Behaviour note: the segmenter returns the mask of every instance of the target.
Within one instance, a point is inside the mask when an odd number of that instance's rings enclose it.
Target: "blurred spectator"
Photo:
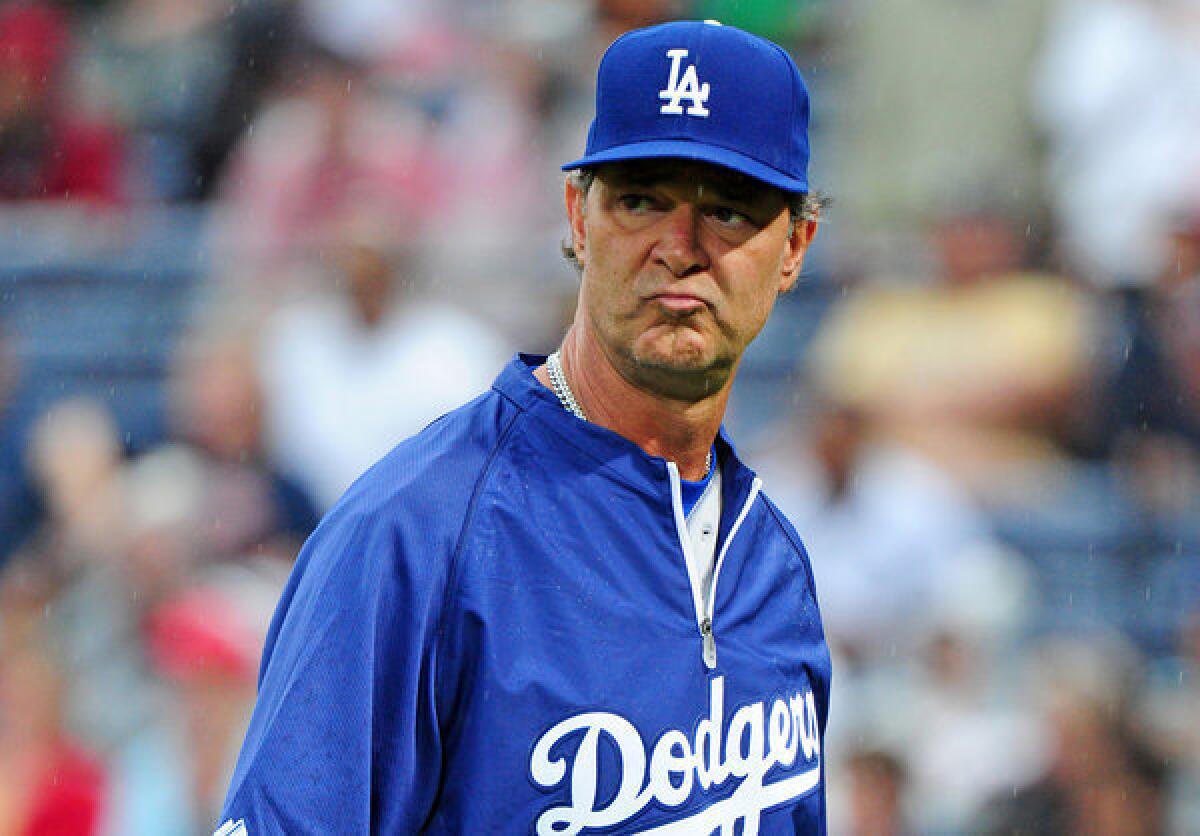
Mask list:
[[[369,63],[412,45],[426,35],[438,20],[436,4],[430,0],[298,0],[297,5],[305,28],[322,47],[340,55],[353,56],[356,60]],[[445,6],[455,7],[461,4],[442,0]]]
[[[253,553],[272,555],[289,562],[317,523],[317,513],[307,492],[293,479],[277,471],[263,447],[264,408],[253,338],[225,322],[216,333],[198,334],[185,343],[178,360],[172,385],[172,424],[177,441],[185,444],[204,474],[198,527],[190,534],[210,559],[242,559]]]
[[[236,149],[219,192],[221,204],[216,221],[216,241],[230,274],[275,286],[294,277],[289,268],[335,246],[346,217],[366,218],[387,232],[391,245],[411,246],[418,241],[446,262],[432,274],[459,276],[457,283],[490,284],[496,264],[487,257],[520,243],[528,234],[527,208],[540,180],[531,175],[534,88],[528,84],[527,62],[464,33],[439,29],[422,48],[389,56],[387,63],[375,66],[315,46],[295,53],[287,69],[289,88],[268,102],[254,129]],[[479,273],[480,263],[492,264],[486,276]]]
[[[232,67],[231,28],[222,24],[226,5],[222,0],[123,0],[108,4],[89,29],[79,71],[90,97],[122,124],[131,139],[136,170],[148,179],[143,197],[173,199],[187,194],[194,187],[195,163],[191,145],[201,139],[204,126],[210,120]]]
[[[68,199],[111,204],[124,197],[122,147],[121,138],[108,126],[82,117],[65,78],[64,66],[74,47],[67,19],[53,6],[38,0],[10,0],[0,6],[0,200]]]
[[[1144,284],[1169,265],[1161,228],[1173,208],[1200,200],[1200,38],[1200,8],[1191,0],[1058,0],[1037,68],[1034,108],[1047,133],[1050,192],[1066,257],[1090,280],[1105,285]]]
[[[880,435],[877,424],[854,407],[823,404],[813,410],[805,437],[786,440],[768,455],[761,456],[763,477],[772,497],[802,534],[811,559],[828,639],[846,656],[845,663],[856,667],[910,654],[926,639],[942,582],[952,565],[989,541],[987,523],[955,484],[922,456]]]
[[[970,619],[980,621],[977,611],[995,607],[998,599],[1008,598],[1007,606],[1025,600],[1029,591],[1021,586],[1014,590],[1013,567],[999,562],[958,589],[956,605],[965,612],[940,620],[941,624],[924,649],[923,664],[909,694],[913,723],[906,736],[913,801],[921,832],[940,833],[971,832],[971,819],[990,797],[1034,778],[1042,751],[1042,730],[1011,678],[1012,656],[1019,611],[1001,617],[1002,625],[967,624]]]
[[[323,508],[331,505],[357,475],[400,441],[443,413],[487,389],[507,353],[502,340],[483,323],[453,307],[419,295],[411,285],[406,262],[367,234],[353,231],[331,254],[325,292],[282,309],[266,326],[261,352],[270,444],[276,460],[298,477]]]
[[[49,511],[42,530],[11,569],[14,578],[31,571],[46,585],[30,622],[54,635],[69,663],[62,671],[61,705],[85,738],[101,747],[108,765],[103,817],[109,832],[188,836],[211,827],[252,699],[257,661],[270,612],[303,529],[285,541],[269,480],[259,468],[253,363],[240,342],[213,338],[184,355],[176,385],[179,425],[188,443],[165,444],[125,464],[109,415],[90,401],[71,401],[58,405],[37,424],[29,454]],[[237,559],[240,567],[213,571],[214,560]],[[255,551],[284,561],[247,557]],[[306,527],[314,514],[305,502]]]
[[[405,102],[425,128],[419,165],[436,167],[435,201],[421,206],[403,236],[392,235],[393,244],[419,248],[430,281],[465,289],[482,301],[474,306],[477,311],[519,312],[528,299],[513,305],[512,282],[528,288],[541,278],[540,257],[557,252],[546,244],[561,222],[561,180],[554,165],[558,158],[545,159],[545,127],[539,121],[544,103],[543,70],[538,56],[500,24],[500,28],[441,27],[410,49],[397,53],[375,71],[375,80],[392,102]],[[398,229],[386,215],[374,221]],[[553,183],[552,200],[545,200],[547,182]]]
[[[112,559],[125,545],[120,484],[123,455],[112,416],[103,406],[85,397],[60,401],[38,421],[30,438],[28,452],[29,468],[40,491],[46,515],[38,547],[54,556],[60,571],[69,574],[84,563],[98,559]]]
[[[986,815],[980,832],[992,834],[1024,833],[1032,836],[1068,833],[1109,834],[1124,836],[1163,834],[1162,765],[1152,762],[1146,752],[1119,729],[1114,730],[1111,716],[1091,704],[1078,702],[1063,705],[1053,713],[1054,759],[1044,776],[1031,786],[1021,789]]]
[[[860,750],[849,755],[846,767],[849,783],[849,808],[847,828],[844,832],[849,836],[904,836],[915,832],[907,823],[904,808],[904,791],[906,780],[906,771],[902,762],[890,753],[880,750]]]
[[[12,341],[5,332],[5,323],[0,316],[0,573],[11,553],[32,529],[37,512],[32,490],[28,483],[24,466],[22,443],[15,419],[15,399],[10,395],[15,389],[19,371]]]
[[[369,85],[363,67],[328,51],[295,52],[286,64],[287,94],[269,99],[254,126],[235,149],[218,192],[221,203],[216,219],[216,247],[237,276],[278,286],[292,276],[291,268],[299,258],[311,258],[330,244],[336,223],[350,211],[375,213],[408,238],[425,214],[438,212],[442,166],[437,150],[424,141],[425,128],[418,115],[402,102],[390,101]]]
[[[1164,767],[1134,730],[1129,713],[1129,698],[1136,661],[1123,656],[1120,645],[1109,646],[1097,637],[1089,643],[1055,640],[1044,645],[1036,669],[1032,698],[1041,699],[1050,746],[1045,770],[1031,785],[1001,793],[978,821],[973,832],[1043,834],[1077,833],[1130,836],[1164,833]]]
[[[228,778],[253,705],[258,661],[272,610],[282,585],[282,575],[266,565],[251,567],[228,567],[202,574],[154,608],[147,619],[144,640],[155,670],[169,687],[169,699],[159,704],[151,722],[123,747],[117,758],[112,808],[108,821],[110,832],[170,836],[211,832],[220,810]]]
[[[208,121],[196,127],[197,136],[190,139],[194,177],[185,197],[207,201],[214,193],[229,156],[236,144],[253,124],[268,93],[277,83],[284,59],[297,36],[294,7],[290,0],[247,0],[226,5],[224,26],[230,29],[230,72]]]
[[[826,404],[813,408],[804,445],[781,445],[762,457],[766,489],[803,534],[811,560],[828,639],[835,652],[837,715],[831,718],[826,751],[832,769],[849,784],[840,814],[844,828],[888,825],[902,832],[906,821],[918,832],[962,833],[979,804],[999,788],[1028,776],[1035,736],[1002,672],[1025,615],[1029,579],[1015,556],[995,546],[986,518],[959,486],[919,452],[888,436],[867,416],[852,408]],[[901,792],[900,782],[877,763],[856,764],[854,753],[864,746],[885,748],[904,758],[904,803],[888,794]],[[981,756],[1003,748],[1004,760]]]
[[[224,0],[121,0],[107,5],[88,28],[78,73],[81,85],[95,104],[122,124],[131,138],[135,166],[141,181],[137,185],[144,199],[178,200],[205,195],[218,166],[246,124],[262,87],[275,67],[287,22],[276,0],[232,4]],[[269,35],[272,25],[279,30],[277,37]]]
[[[256,392],[247,380],[255,368],[248,352],[241,355],[228,344],[214,342],[187,356],[178,386],[179,415],[195,423],[181,425],[194,447],[184,443],[163,445],[126,464],[110,416],[98,405],[83,400],[60,403],[37,424],[28,454],[47,509],[46,521],[23,555],[24,563],[36,562],[57,580],[55,622],[69,654],[71,711],[92,739],[108,747],[122,747],[153,709],[154,697],[145,687],[146,672],[135,640],[150,609],[188,583],[192,574],[220,560],[244,562],[257,553],[287,563],[316,520],[307,498],[261,466],[257,451]]]
[[[127,545],[120,556],[119,568],[124,582],[130,589],[129,607],[134,610],[139,624],[149,609],[180,588],[190,575],[219,557],[208,550],[208,538],[202,536],[210,521],[205,512],[209,484],[204,462],[196,452],[181,444],[168,442],[132,460],[122,473],[122,498],[125,504]]]
[[[149,589],[132,581],[127,554],[133,543],[127,473],[112,417],[97,403],[80,399],[61,402],[40,419],[31,436],[28,458],[47,513],[36,534],[13,560],[14,567],[34,567],[52,585],[53,607],[46,611],[48,626],[62,643],[67,687],[63,695],[71,715],[90,739],[103,746],[114,745],[142,721],[147,696],[142,686],[136,640],[139,619],[138,598]]]
[[[230,321],[218,330],[196,333],[180,350],[170,387],[172,440],[136,458],[125,470],[123,482],[127,510],[125,567],[146,608],[174,591],[193,573],[222,562],[242,562],[262,556],[288,565],[316,523],[316,511],[308,494],[296,482],[276,471],[262,447],[263,407],[252,339]]]
[[[1022,494],[1023,479],[1040,467],[1059,463],[1063,440],[1086,399],[1096,373],[1097,313],[1088,295],[1057,276],[1020,272],[1025,242],[1015,234],[1013,221],[988,209],[975,209],[942,219],[930,232],[937,259],[933,282],[876,282],[859,287],[827,317],[814,341],[812,356],[817,384],[826,397],[869,414],[885,434],[923,453],[980,498],[993,499]]]
[[[63,676],[51,638],[42,621],[42,613],[51,600],[49,588],[35,566],[7,572],[0,586],[0,711],[0,832],[17,836],[99,835],[108,798],[107,773],[99,758],[80,743],[66,727],[63,706]]]
[[[997,2],[910,0],[868,0],[850,4],[830,4],[844,62],[843,93],[829,153],[835,170],[832,185],[839,199],[839,216],[855,226],[857,242],[846,241],[845,246],[861,246],[886,229],[913,236],[915,222],[946,209],[956,190],[968,189],[996,194],[1008,205],[1036,206],[1039,200],[1037,147],[1027,102],[1031,62],[1042,31],[1049,0]],[[894,263],[894,250],[882,255]]]
[[[1177,652],[1157,662],[1148,678],[1139,709],[1139,726],[1146,730],[1155,752],[1174,769],[1168,786],[1169,810],[1168,833],[1200,833],[1200,599],[1197,599],[1193,614],[1185,619],[1179,631]]]
[[[1099,403],[1116,447],[1114,459],[1143,510],[1162,517],[1179,516],[1196,511],[1195,497],[1200,493],[1200,320],[1200,208],[1177,216],[1170,228],[1168,265],[1154,282],[1142,288],[1126,290],[1121,299],[1128,348],[1108,384],[1108,396]]]

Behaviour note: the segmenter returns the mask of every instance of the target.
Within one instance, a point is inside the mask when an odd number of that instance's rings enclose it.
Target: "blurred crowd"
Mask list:
[[[273,605],[299,545],[353,478],[398,441],[484,389],[512,352],[553,348],[573,307],[576,276],[562,260],[561,162],[579,155],[590,117],[592,75],[603,47],[622,31],[675,17],[714,18],[774,38],[793,52],[814,93],[813,181],[834,198],[799,287],[785,298],[740,373],[730,427],[809,547],[835,666],[826,756],[834,834],[1200,834],[1200,3],[1195,0],[264,0],[0,0],[0,835],[211,833],[253,698],[259,653]],[[184,227],[189,247],[147,242],[166,217]]]

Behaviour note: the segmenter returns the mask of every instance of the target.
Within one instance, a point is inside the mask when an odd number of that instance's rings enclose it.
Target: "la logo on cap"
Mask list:
[[[667,87],[659,92],[659,98],[668,102],[660,108],[660,114],[681,115],[685,112],[680,104],[683,99],[689,99],[691,103],[686,111],[688,115],[707,117],[710,111],[705,107],[711,87],[707,82],[700,84],[694,63],[689,64],[680,78],[680,66],[683,58],[687,57],[688,49],[670,49],[666,54],[671,61],[670,72]],[[714,26],[722,26],[718,20],[709,19],[703,22]]]
[[[707,117],[710,111],[704,106],[709,96],[710,86],[707,82],[700,84],[694,63],[689,64],[680,76],[680,67],[683,59],[687,57],[688,49],[669,49],[666,54],[671,61],[670,71],[667,87],[659,92],[659,98],[667,102],[660,107],[661,114],[680,115],[685,113],[681,103],[683,99],[689,99],[691,103],[686,111],[688,115]]]
[[[622,34],[607,49],[597,68],[595,117],[589,127],[584,156],[562,165],[564,172],[620,161],[656,158],[691,159],[724,167],[789,193],[807,192],[809,100],[806,85],[794,60],[782,47],[751,33],[712,21],[685,20],[659,24]]]

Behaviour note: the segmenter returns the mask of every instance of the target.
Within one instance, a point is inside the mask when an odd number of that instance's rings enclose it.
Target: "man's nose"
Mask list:
[[[682,277],[698,270],[706,269],[709,265],[708,256],[700,240],[702,215],[695,205],[682,201],[666,214],[662,222],[662,233],[656,245],[656,256],[674,275]]]

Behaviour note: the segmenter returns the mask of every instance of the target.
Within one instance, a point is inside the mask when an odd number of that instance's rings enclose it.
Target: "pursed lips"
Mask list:
[[[649,301],[656,302],[660,307],[669,312],[679,314],[688,314],[708,307],[708,302],[702,296],[680,289],[671,289],[658,292],[647,297]]]

